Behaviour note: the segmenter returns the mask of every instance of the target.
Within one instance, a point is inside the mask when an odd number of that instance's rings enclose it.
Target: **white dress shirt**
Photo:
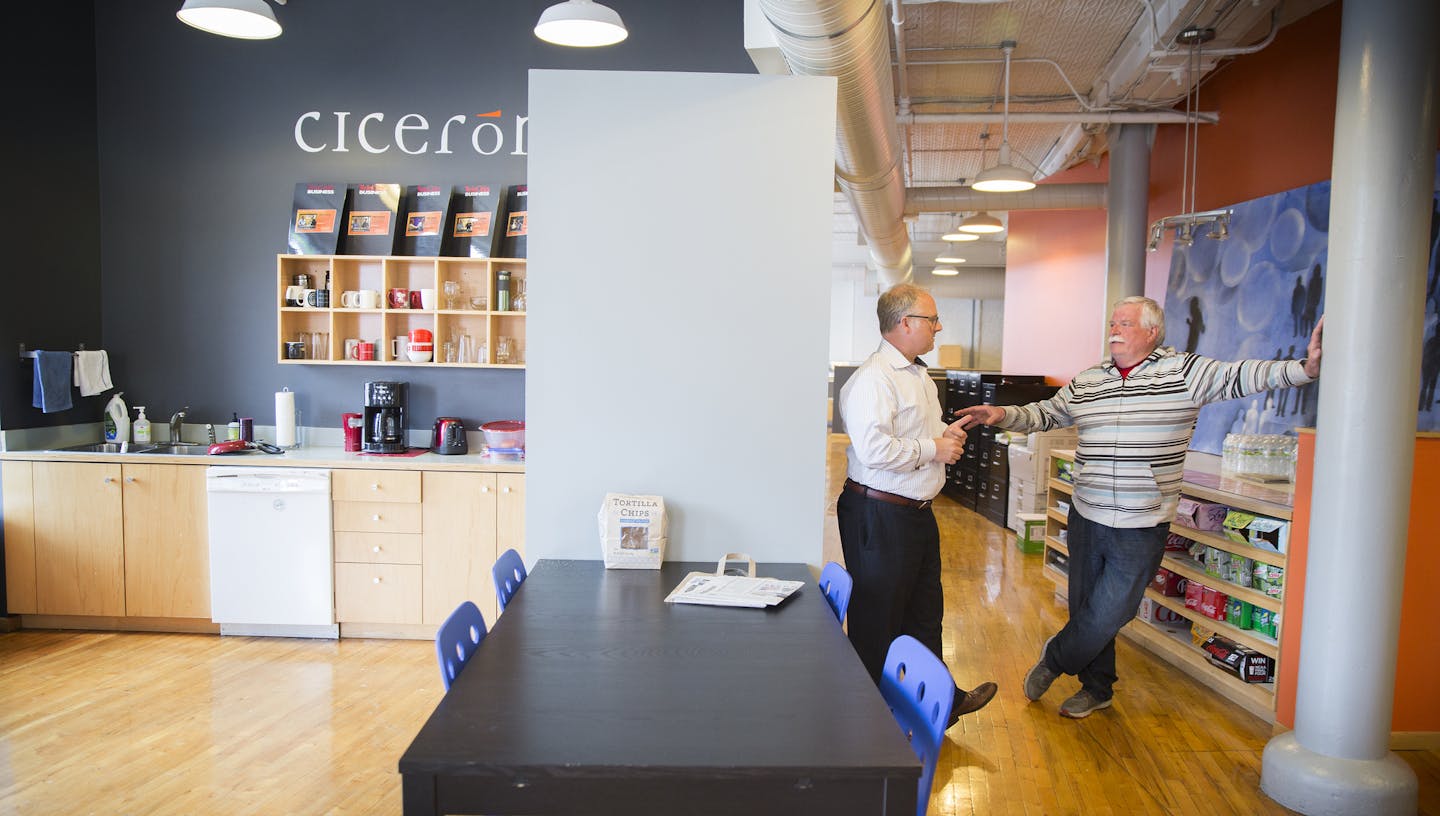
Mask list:
[[[933,499],[945,484],[945,465],[936,459],[935,441],[945,430],[936,386],[924,365],[918,365],[885,340],[879,348],[860,366],[841,389],[839,410],[851,442],[847,450],[847,475],[851,480],[875,489],[923,501]]]

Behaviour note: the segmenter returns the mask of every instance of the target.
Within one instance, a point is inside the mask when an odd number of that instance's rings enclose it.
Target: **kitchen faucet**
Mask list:
[[[181,439],[183,422],[186,416],[189,406],[185,406],[180,410],[174,413],[169,421],[169,436],[171,444],[181,444]]]

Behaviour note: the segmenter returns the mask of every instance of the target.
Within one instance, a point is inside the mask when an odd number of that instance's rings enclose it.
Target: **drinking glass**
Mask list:
[[[496,356],[496,364],[511,364],[514,351],[514,338],[507,336],[501,336],[497,339]]]
[[[447,363],[456,363],[456,343],[447,340],[443,345],[443,360]]]
[[[446,300],[446,310],[454,310],[456,307],[456,299],[460,291],[460,283],[457,281],[447,281],[443,282],[443,290]]]
[[[464,363],[468,363],[472,361],[472,341],[471,336],[467,333],[461,333],[457,348],[457,356],[458,362]]]
[[[515,279],[512,284],[514,291],[512,298],[512,309],[516,311],[526,311],[527,295],[527,290],[525,278],[521,277]]]

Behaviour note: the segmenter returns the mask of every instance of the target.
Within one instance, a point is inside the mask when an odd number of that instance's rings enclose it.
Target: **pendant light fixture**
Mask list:
[[[615,44],[627,38],[628,32],[618,13],[606,6],[589,0],[566,0],[549,7],[543,12],[534,30],[537,37],[553,44],[575,47],[595,47]]]
[[[186,0],[175,16],[186,24],[209,33],[235,38],[256,40],[273,38],[281,35],[282,29],[273,12],[265,0]],[[274,0],[281,5],[286,0]]]
[[[967,242],[979,240],[979,235],[961,231],[958,221],[955,226],[941,236],[941,240],[949,242]]]
[[[1032,175],[1011,164],[1010,149],[1008,141],[1008,115],[1011,56],[1015,46],[1015,41],[1005,41],[1002,45],[1005,58],[1004,77],[1004,108],[1002,122],[1002,142],[999,152],[997,165],[981,172],[972,183],[972,188],[984,192],[1015,192],[1033,189],[1036,185],[1033,180]]]
[[[945,253],[943,253],[934,259],[937,264],[959,264],[968,262],[965,258]]]
[[[988,212],[981,211],[964,219],[959,226],[959,230],[969,233],[986,234],[1001,232],[1004,228],[1003,223],[997,218],[988,214]]]
[[[931,274],[935,276],[940,276],[944,277],[949,276],[957,276],[959,273],[958,269],[951,267],[936,267],[931,270]]]

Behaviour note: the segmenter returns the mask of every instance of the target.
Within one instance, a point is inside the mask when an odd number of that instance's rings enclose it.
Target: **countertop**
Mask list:
[[[188,455],[105,453],[39,450],[0,452],[0,461],[60,461],[169,464],[204,466],[295,467],[338,469],[377,469],[525,473],[525,462],[495,460],[477,453],[458,455],[440,455],[428,452],[413,456],[364,454],[345,451],[339,446],[305,446],[287,450],[281,455],[270,455],[258,452],[224,455]]]

